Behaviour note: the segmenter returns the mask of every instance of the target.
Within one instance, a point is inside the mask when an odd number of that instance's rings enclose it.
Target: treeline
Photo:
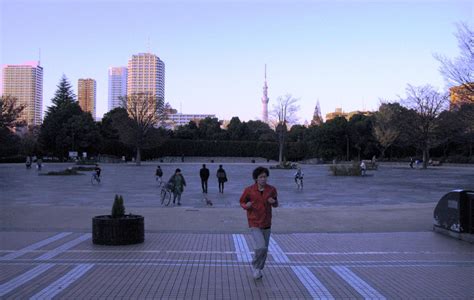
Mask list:
[[[233,117],[226,128],[215,118],[207,118],[196,123],[192,122],[173,131],[154,126],[143,130],[140,123],[131,119],[126,109],[118,108],[107,113],[100,122],[95,122],[90,114],[82,111],[78,104],[67,80],[63,78],[41,126],[27,128],[19,127],[18,116],[21,111],[15,110],[14,98],[1,97],[2,114],[0,133],[0,157],[7,162],[11,157],[44,156],[67,160],[69,151],[86,152],[88,156],[109,155],[131,159],[140,150],[144,160],[156,159],[165,156],[222,156],[261,157],[274,160],[278,160],[280,139],[274,129],[260,121],[243,122],[237,117]],[[375,157],[386,160],[398,160],[413,157],[425,159],[430,157],[455,162],[473,162],[472,149],[474,138],[474,104],[465,104],[448,110],[446,103],[447,95],[437,94],[430,86],[409,89],[405,107],[399,103],[386,103],[381,105],[379,110],[369,115],[354,115],[349,120],[339,117],[314,126],[295,125],[284,131],[284,159],[292,161],[316,158],[327,161],[338,160],[357,160]],[[440,101],[431,103],[417,103],[417,99],[434,99]],[[24,129],[15,132],[15,127]]]

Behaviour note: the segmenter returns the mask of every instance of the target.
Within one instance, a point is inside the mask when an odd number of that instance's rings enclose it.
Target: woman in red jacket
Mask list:
[[[248,224],[255,243],[255,256],[252,262],[253,270],[253,275],[255,279],[260,279],[262,276],[262,270],[264,267],[267,256],[271,230],[272,207],[278,207],[277,192],[275,187],[267,184],[267,179],[269,175],[269,169],[262,167],[258,167],[252,173],[255,184],[254,184],[246,188],[240,198],[240,204],[243,209],[247,211]]]

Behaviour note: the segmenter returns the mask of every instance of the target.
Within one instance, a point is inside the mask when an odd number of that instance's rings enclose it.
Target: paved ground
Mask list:
[[[90,185],[90,175],[67,177],[38,176],[37,170],[25,170],[23,165],[14,164],[0,165],[0,267],[0,299],[42,299],[61,298],[70,299],[143,298],[158,299],[401,299],[414,298],[437,299],[474,299],[474,245],[431,232],[433,207],[444,193],[456,188],[474,189],[474,168],[445,166],[428,170],[412,170],[404,166],[384,166],[363,178],[330,177],[326,166],[305,166],[305,190],[297,192],[292,181],[292,171],[271,170],[270,182],[278,187],[282,207],[275,210],[270,254],[262,281],[253,281],[249,264],[254,244],[246,230],[245,214],[237,205],[242,188],[251,183],[250,174],[255,164],[225,164],[230,180],[224,195],[219,195],[211,176],[209,197],[214,203],[212,209],[203,204],[198,175],[199,164],[162,164],[167,178],[176,167],[183,169],[188,185],[183,198],[183,207],[160,207],[157,201],[157,188],[153,176],[155,164],[138,167],[131,165],[103,165],[104,179],[100,186]],[[146,236],[144,244],[130,246],[110,247],[93,245],[90,238],[91,216],[109,213],[114,193],[124,194],[127,211],[145,215]],[[68,164],[47,164],[45,171],[64,169]],[[212,174],[218,166],[210,164]]]
[[[474,189],[474,167],[440,167],[423,170],[411,169],[407,166],[381,166],[378,171],[369,171],[367,177],[336,177],[329,174],[327,165],[302,166],[305,174],[305,186],[303,191],[297,191],[293,179],[294,170],[271,170],[269,181],[278,188],[281,207],[314,207],[344,205],[354,206],[367,205],[423,203],[435,203],[447,192],[457,188]],[[130,164],[102,164],[103,178],[101,185],[91,186],[90,180],[91,172],[84,172],[84,176],[38,176],[38,172],[33,169],[28,170],[21,164],[0,165],[0,196],[5,204],[18,204],[37,205],[111,207],[114,194],[123,194],[126,207],[158,207],[158,190],[154,175],[156,164],[146,164],[140,167]],[[229,180],[225,187],[224,195],[219,194],[215,174],[218,164],[209,164],[211,172],[208,197],[213,201],[215,207],[238,207],[238,200],[245,186],[252,184],[251,172],[257,165],[250,164],[224,164]],[[204,207],[199,176],[200,163],[187,163],[183,164],[161,164],[164,171],[164,178],[168,179],[177,167],[181,168],[187,183],[183,197],[183,205],[195,208]],[[61,170],[74,165],[70,164],[47,164],[42,171]]]
[[[430,232],[418,233],[298,234],[273,234],[270,246],[270,254],[262,280],[253,281],[249,264],[253,243],[248,234],[198,234],[148,233],[144,244],[118,247],[96,246],[91,243],[89,233],[3,232],[1,236],[2,240],[0,284],[0,299],[48,299],[52,298],[107,299],[125,298],[130,299],[161,298],[170,299],[408,299],[420,298],[431,299],[474,299],[474,287],[472,281],[474,270],[474,256],[472,245]]]

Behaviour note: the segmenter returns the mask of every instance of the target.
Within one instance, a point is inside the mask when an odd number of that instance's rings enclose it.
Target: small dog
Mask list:
[[[206,205],[211,206],[213,205],[212,201],[207,198],[207,195],[204,195],[204,200],[206,203]]]

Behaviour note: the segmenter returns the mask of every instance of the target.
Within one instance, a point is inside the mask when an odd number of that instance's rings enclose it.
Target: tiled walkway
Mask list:
[[[455,240],[431,232],[409,233],[306,234],[273,234],[270,246],[270,252],[262,281],[252,279],[250,266],[253,244],[249,234],[215,234],[147,233],[144,244],[125,246],[93,246],[90,233],[46,232],[1,232],[0,268],[0,299],[44,299],[57,298],[106,299],[127,298],[218,299],[371,299],[418,298],[441,299],[474,299],[474,245]]]

